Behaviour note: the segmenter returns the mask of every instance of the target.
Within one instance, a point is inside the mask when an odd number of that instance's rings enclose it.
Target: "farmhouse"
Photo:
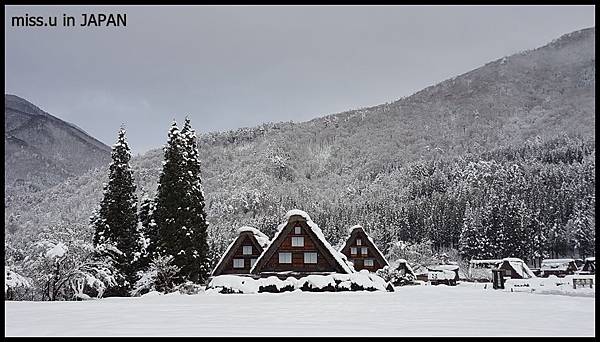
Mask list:
[[[346,275],[355,271],[347,264],[345,256],[334,249],[326,240],[320,228],[311,219],[308,214],[303,211],[295,209],[288,212],[283,223],[279,225],[277,233],[267,248],[258,259],[250,272],[255,275],[266,276],[275,275],[296,277],[313,274],[345,273]]]
[[[541,266],[541,274],[543,277],[547,277],[550,275],[555,275],[561,277],[574,274],[578,269],[574,259],[543,259]]]
[[[456,285],[459,278],[459,266],[450,264],[441,264],[439,265],[433,265],[427,266],[428,273],[427,274],[427,279],[432,285],[443,284],[454,286]]]
[[[492,281],[492,269],[497,267],[503,261],[499,259],[472,259],[469,264],[468,277],[471,280],[481,282],[487,282]]]
[[[354,263],[354,268],[358,271],[364,269],[373,272],[386,266],[389,264],[371,238],[360,225],[355,225],[349,229],[350,233],[343,246],[339,251],[346,256],[346,258]]]
[[[211,275],[216,276],[224,274],[249,274],[252,267],[269,243],[269,238],[256,228],[244,226],[237,230],[238,236],[228,247],[214,269]]]
[[[595,257],[589,257],[585,259],[585,262],[582,268],[580,273],[583,274],[595,274]]]
[[[522,259],[516,258],[503,258],[497,269],[502,271],[505,278],[507,277],[513,279],[526,279],[535,277],[534,273],[533,273]]]

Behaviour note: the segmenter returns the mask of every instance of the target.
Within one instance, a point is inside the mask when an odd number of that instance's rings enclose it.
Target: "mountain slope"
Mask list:
[[[392,103],[334,114],[302,123],[277,123],[219,133],[200,134],[200,151],[203,164],[203,176],[212,239],[226,241],[241,224],[254,226],[269,234],[286,211],[295,207],[307,211],[328,236],[333,231],[345,231],[346,226],[366,222],[367,218],[357,208],[373,208],[378,204],[397,209],[411,199],[411,189],[405,186],[427,179],[427,170],[419,166],[419,161],[428,161],[488,151],[561,135],[578,136],[587,141],[595,141],[595,53],[594,49],[595,27],[565,35],[545,46],[494,61],[476,69],[428,88]],[[99,202],[107,171],[96,170],[34,195],[18,199],[27,210],[11,210],[6,221],[16,230],[28,231],[46,226],[70,224],[85,227],[89,216]],[[153,194],[161,167],[162,150],[153,150],[131,161],[141,190]],[[200,131],[201,122],[194,125]]]
[[[60,183],[71,177],[80,175],[93,168],[105,165],[110,160],[110,148],[74,125],[59,119],[45,112],[29,102],[17,96],[5,94],[5,200],[14,192],[25,187],[30,191],[43,189]]]

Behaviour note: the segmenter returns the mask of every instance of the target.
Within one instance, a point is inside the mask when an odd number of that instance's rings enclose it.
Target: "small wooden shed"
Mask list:
[[[502,259],[497,268],[503,272],[504,276],[513,279],[526,279],[535,277],[534,273],[531,270],[522,259],[510,257]]]
[[[363,227],[359,225],[355,225],[349,229],[349,235],[346,239],[344,244],[338,251],[345,255],[348,260],[352,262],[356,271],[364,269],[374,273],[377,270],[389,265],[389,264],[370,236],[365,231]]]
[[[238,235],[234,241],[230,244],[215,267],[211,275],[216,276],[224,274],[249,274],[252,267],[258,258],[269,244],[269,238],[257,229],[252,227],[244,226],[237,230]]]

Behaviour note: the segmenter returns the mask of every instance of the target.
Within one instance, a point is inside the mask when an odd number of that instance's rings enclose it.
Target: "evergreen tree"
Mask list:
[[[136,262],[140,255],[140,251],[137,212],[137,199],[135,195],[136,187],[134,182],[133,173],[129,164],[131,157],[130,150],[125,137],[125,130],[122,126],[118,133],[118,139],[112,149],[112,161],[109,167],[109,179],[104,188],[103,197],[99,208],[91,218],[91,224],[94,229],[94,236],[93,241],[95,247],[110,245],[115,247],[119,252],[109,254],[115,260],[115,267],[123,277],[118,281],[118,285],[107,291],[107,295],[114,295],[127,296],[131,287],[136,282]]]
[[[145,269],[153,258],[155,254],[158,238],[158,234],[153,217],[154,208],[155,208],[153,200],[144,193],[141,202],[138,216],[139,218],[139,225],[144,247],[140,261],[140,265],[139,269]]]
[[[590,199],[581,204],[577,205],[573,216],[568,224],[572,230],[574,237],[575,247],[579,248],[579,253],[583,258],[591,255],[595,255],[595,197],[591,197]]]
[[[188,281],[201,282],[207,279],[209,272],[207,261],[208,254],[206,213],[204,211],[204,196],[200,179],[200,165],[196,137],[187,118],[183,130],[179,131],[176,122],[173,123],[168,136],[168,142],[164,149],[165,160],[159,180],[154,217],[158,233],[157,252],[163,256],[173,256],[173,264],[180,268],[177,281],[182,283]]]
[[[186,203],[185,207],[187,223],[186,225],[187,231],[182,239],[183,245],[187,248],[184,255],[187,262],[182,268],[181,272],[187,275],[187,279],[197,282],[207,280],[210,273],[210,265],[208,261],[209,249],[207,238],[207,234],[208,224],[206,219],[205,204],[205,200],[201,178],[201,164],[199,156],[197,137],[195,131],[191,126],[190,120],[186,116],[184,126],[181,132],[185,143],[185,152],[184,157],[185,167],[183,176],[187,184],[187,188],[184,199]]]

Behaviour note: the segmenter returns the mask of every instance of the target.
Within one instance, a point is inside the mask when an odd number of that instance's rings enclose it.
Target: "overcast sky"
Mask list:
[[[5,11],[5,92],[23,97],[53,115],[77,125],[108,145],[113,145],[120,123],[126,124],[130,146],[136,154],[164,145],[170,123],[174,118],[180,123],[187,114],[198,132],[219,131],[278,121],[304,121],[329,114],[393,101],[451,77],[467,72],[493,60],[524,50],[542,46],[563,34],[595,25],[594,6],[226,6],[134,6],[102,7],[80,6],[6,6]],[[81,13],[127,13],[127,27],[86,28],[82,27],[10,27],[10,17],[26,14],[30,16],[71,15],[79,19]]]

